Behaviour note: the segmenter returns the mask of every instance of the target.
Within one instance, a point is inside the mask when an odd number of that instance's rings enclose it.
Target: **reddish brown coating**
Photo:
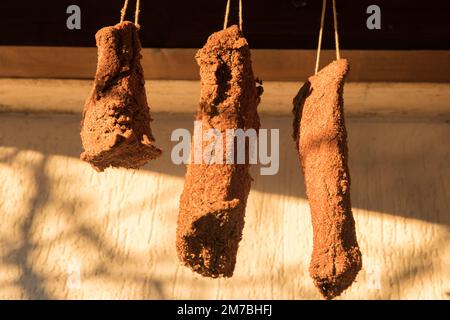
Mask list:
[[[311,211],[313,228],[313,251],[310,266],[310,274],[316,286],[326,299],[332,299],[340,294],[351,285],[362,266],[361,255],[356,238],[355,225],[351,209],[350,192],[350,177],[347,162],[348,157],[347,136],[344,120],[343,107],[343,90],[345,78],[349,69],[348,60],[342,59],[333,62],[320,71],[317,75],[310,77],[294,99],[294,135],[305,180],[306,190]]]
[[[116,25],[103,28],[97,32],[96,39],[98,50],[98,64],[93,89],[85,104],[81,126],[81,137],[84,151],[79,158],[90,163],[97,171],[102,171],[109,166],[131,168],[138,168],[161,154],[161,150],[153,145],[154,140],[150,126],[151,119],[145,91],[143,72],[140,62],[141,56],[140,52],[141,48],[136,26],[130,22],[123,22]]]
[[[178,255],[182,263],[204,276],[215,277],[231,277],[234,270],[239,242],[242,236],[245,208],[252,180],[249,174],[249,164],[191,164],[187,168],[184,187],[180,202],[176,244]],[[198,51],[196,58],[200,67],[201,85],[201,96],[196,119],[202,121],[203,130],[214,128],[225,134],[225,129],[258,129],[260,124],[257,109],[262,87],[257,87],[251,65],[250,48],[236,25],[212,34],[203,48]],[[223,159],[225,163],[226,153],[224,148]],[[203,140],[203,147],[209,142]],[[192,148],[196,144],[193,139]]]

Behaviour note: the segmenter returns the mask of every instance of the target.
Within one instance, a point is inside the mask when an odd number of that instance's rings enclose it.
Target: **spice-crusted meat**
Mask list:
[[[361,256],[356,237],[354,220],[351,209],[350,192],[350,177],[347,162],[348,157],[347,136],[344,120],[343,107],[343,88],[346,75],[349,69],[347,60],[341,59],[331,63],[316,75],[309,78],[294,99],[294,137],[298,150],[302,169],[305,179],[306,191],[311,210],[313,229],[313,251],[310,266],[310,274],[315,284],[325,298],[331,299],[340,294],[351,285],[362,266]]]
[[[145,91],[143,72],[140,62],[141,56],[140,52],[141,48],[136,26],[130,22],[123,22],[116,25],[103,28],[97,32],[96,39],[98,50],[98,64],[93,89],[85,104],[81,129],[81,137],[83,145],[85,151],[80,155],[81,159],[90,163],[96,170],[101,171],[110,166],[116,167],[137,168],[160,155],[162,151],[153,145],[154,140],[150,126],[151,119]]]
[[[242,236],[246,203],[252,180],[249,174],[248,156],[245,164],[226,164],[226,152],[225,147],[222,155],[224,164],[192,163],[188,165],[183,192],[180,201],[176,245],[179,258],[186,265],[203,276],[216,277],[222,276],[231,277],[235,268],[237,249]],[[260,125],[257,108],[263,89],[256,82],[252,71],[249,46],[236,25],[212,34],[203,48],[197,53],[196,58],[200,67],[201,85],[201,96],[196,119],[202,122],[202,131],[214,128],[225,136],[226,129],[253,129],[258,130]],[[196,144],[194,139],[192,143],[192,155]],[[204,148],[207,142],[203,141],[202,145]]]

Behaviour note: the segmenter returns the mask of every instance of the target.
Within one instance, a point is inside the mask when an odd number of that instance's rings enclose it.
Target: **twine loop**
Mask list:
[[[124,21],[126,14],[129,0],[124,0],[124,4],[121,10],[120,22],[122,23]],[[137,27],[138,25],[139,16],[140,10],[140,0],[136,0],[135,19],[134,23]]]
[[[230,4],[231,0],[227,0],[226,8],[225,11],[225,15],[224,20],[223,29],[226,29],[228,25],[229,16],[230,8]],[[242,0],[239,0],[239,28],[242,32],[243,30],[243,23],[242,4]]]
[[[325,16],[327,0],[323,0],[321,16],[321,20],[319,34],[318,45],[316,57],[315,74],[317,74],[319,69],[320,57],[322,42],[323,31]],[[336,59],[339,60],[340,58],[339,37],[338,34],[338,29],[337,14],[335,0],[332,0],[333,13],[334,27],[335,45],[336,55]]]

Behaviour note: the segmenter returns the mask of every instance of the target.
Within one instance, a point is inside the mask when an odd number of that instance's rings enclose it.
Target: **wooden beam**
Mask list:
[[[450,51],[377,51],[343,50],[342,55],[350,60],[351,66],[349,81],[368,82],[450,82]],[[97,53],[96,48],[50,47],[33,47],[5,46],[0,48],[0,77],[49,78],[62,78],[75,79],[92,78],[95,72]],[[252,51],[255,75],[266,81],[303,81],[309,77],[314,70],[315,50],[281,50],[257,49]],[[198,67],[194,58],[197,49],[143,49],[143,65],[146,79],[157,80],[198,80]],[[334,59],[334,50],[324,50],[322,56],[322,66]]]
[[[345,87],[345,108],[347,116],[356,117],[383,117],[409,119],[414,118],[438,118],[450,121],[450,84],[440,83],[348,83]],[[81,113],[85,101],[91,89],[92,81],[88,80],[10,79],[0,79],[0,111],[7,112],[44,112]],[[194,113],[198,104],[200,86],[198,81],[172,80],[148,80],[146,84],[148,99],[152,112]],[[264,92],[259,109],[260,113],[283,116],[290,115],[292,107],[292,100],[303,83],[297,82],[266,81],[264,85]]]

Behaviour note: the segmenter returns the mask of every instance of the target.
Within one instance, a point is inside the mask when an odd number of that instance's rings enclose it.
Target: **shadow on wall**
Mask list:
[[[73,215],[71,208],[76,208],[80,199],[73,200],[69,197],[63,198],[55,198],[51,196],[50,182],[45,173],[49,158],[45,156],[32,162],[27,170],[33,174],[27,178],[32,179],[31,183],[36,186],[35,190],[29,190],[29,197],[24,197],[29,203],[23,206],[30,209],[20,218],[19,234],[12,240],[4,236],[0,236],[0,247],[8,250],[2,252],[2,264],[14,268],[18,268],[19,274],[16,279],[6,283],[2,280],[1,290],[6,286],[18,286],[22,292],[21,298],[37,300],[58,299],[63,297],[54,294],[50,284],[57,278],[59,282],[67,281],[66,275],[47,276],[42,268],[46,264],[36,262],[36,253],[45,249],[48,244],[42,240],[36,241],[36,225],[44,214],[46,206],[50,203],[60,208],[57,213],[64,215]],[[113,247],[106,241],[106,237],[87,223],[78,220],[71,230],[66,231],[56,239],[50,240],[56,242],[63,242],[65,238],[69,238],[74,235],[86,243],[94,248],[94,252],[100,257],[90,267],[88,271],[83,273],[83,279],[99,278],[104,277],[111,279],[122,285],[126,282],[140,284],[144,289],[139,298],[150,298],[165,299],[161,281],[147,275],[136,272],[118,272],[111,269],[112,265],[117,264],[121,266],[131,264],[142,266],[141,262]],[[13,152],[0,159],[0,162],[14,161],[19,152]],[[70,254],[65,254],[60,258],[65,259],[70,258]],[[8,211],[2,213],[7,215]]]
[[[69,221],[70,229],[63,231],[57,240],[63,244],[66,239],[76,238],[75,247],[92,247],[89,265],[83,275],[86,280],[102,278],[113,279],[121,288],[128,284],[139,293],[139,298],[173,298],[175,289],[167,286],[176,281],[189,284],[192,280],[176,266],[160,274],[152,270],[153,261],[147,265],[144,251],[142,259],[136,251],[132,252],[113,243],[102,233],[109,228],[108,216],[117,217],[125,230],[128,217],[124,217],[125,208],[103,207],[105,217],[83,216],[71,217],[78,211],[73,208],[83,208],[82,212],[100,214],[98,208],[91,207],[89,195],[80,198],[70,197],[71,190],[63,190],[68,196],[60,197],[50,191],[52,182],[46,174],[50,157],[59,155],[77,159],[81,150],[79,135],[79,117],[67,115],[35,115],[31,116],[2,114],[0,118],[0,147],[11,147],[11,151],[0,154],[0,165],[5,164],[15,170],[27,170],[33,188],[27,191],[28,210],[21,216],[16,239],[1,235],[1,248],[8,248],[1,254],[4,264],[20,269],[18,275],[12,284],[20,287],[24,293],[24,298],[35,299],[61,298],[61,291],[52,289],[52,281],[65,281],[58,270],[49,275],[47,271],[52,269],[52,262],[47,262],[45,270],[41,270],[36,251],[46,255],[46,243],[41,239],[35,240],[36,229],[45,230],[36,226],[50,218],[45,213],[45,207],[51,203]],[[450,124],[431,122],[406,123],[368,122],[350,120],[348,124],[353,207],[436,223],[450,227],[449,205],[450,193],[450,145],[437,144],[450,136]],[[258,168],[253,168],[254,183],[253,190],[264,193],[277,194],[295,198],[305,198],[303,182],[294,145],[291,138],[291,118],[262,117],[263,128],[280,128],[280,172],[275,176],[260,176]],[[439,254],[437,250],[448,243],[449,237],[434,238],[421,249],[404,247],[393,251],[392,261],[403,261],[401,257],[408,257],[408,263],[397,269],[383,279],[386,287],[399,286],[434,270],[432,258]],[[157,114],[153,126],[158,144],[165,152],[163,157],[147,165],[144,170],[182,178],[186,167],[173,165],[170,159],[170,150],[174,143],[170,142],[170,133],[177,128],[192,128],[192,116]],[[173,264],[161,248],[157,246],[158,242],[168,243],[173,235],[171,231],[159,230],[160,234],[151,235],[155,239],[152,243],[147,239],[145,250],[150,247],[158,252],[157,265]],[[274,292],[299,292],[306,297],[313,297],[317,294],[314,288],[292,282],[272,281]],[[232,281],[239,283],[241,290],[266,281],[267,274],[261,267],[250,276],[235,276]],[[148,203],[133,209],[134,202],[130,200],[130,211],[137,211],[145,215],[150,208],[156,210],[159,195],[149,195]],[[14,167],[14,163],[25,150],[37,151],[38,155],[26,168],[22,166]],[[286,276],[306,271],[296,265],[287,265],[270,271],[270,275]],[[368,292],[363,298],[384,298],[379,292]],[[98,225],[104,222],[105,229],[96,229],[89,223],[93,218]],[[209,282],[194,281],[197,290]],[[171,216],[165,224],[174,226],[175,222]],[[167,191],[178,195],[182,190],[174,191],[168,186]],[[148,226],[139,219],[132,224]],[[176,210],[178,198],[169,207]],[[102,204],[107,204],[114,199],[103,199]],[[145,188],[162,181],[151,181]],[[84,170],[94,170],[86,163]],[[107,172],[102,174],[104,179],[109,179]],[[166,238],[160,238],[161,234],[168,234]],[[65,168],[59,168],[63,175]],[[102,189],[102,195],[109,194]],[[59,256],[53,252],[50,256]]]
[[[422,220],[446,225],[450,225],[450,202],[450,145],[439,143],[447,140],[450,135],[450,124],[442,122],[390,122],[356,121],[351,119],[347,121],[349,143],[352,205],[356,208]],[[45,155],[61,155],[78,158],[82,150],[79,135],[79,117],[74,115],[26,116],[3,115],[0,119],[0,145],[38,151]],[[272,176],[260,176],[258,166],[252,166],[252,175],[255,181],[251,190],[294,197],[306,198],[302,177],[293,140],[291,136],[291,118],[265,117],[261,119],[263,128],[280,128],[280,163],[278,175]],[[193,129],[193,115],[182,115],[157,114],[152,125],[157,141],[157,145],[163,149],[162,157],[146,165],[143,169],[183,178],[186,170],[184,165],[174,165],[170,159],[170,152],[175,143],[170,141],[171,132],[177,128]]]
[[[44,169],[46,161],[46,156],[33,168],[34,176],[33,175],[34,183],[39,184],[39,190],[34,197],[29,198],[29,205],[30,211],[24,216],[19,228],[21,241],[18,243],[13,242],[2,246],[10,249],[5,254],[2,261],[6,264],[14,266],[19,266],[21,272],[16,284],[20,286],[26,294],[28,299],[51,299],[52,297],[47,291],[45,285],[46,279],[32,268],[30,261],[30,255],[36,247],[31,238],[32,232],[31,230],[34,218],[41,209],[43,204],[47,202],[49,193],[47,180],[44,173]],[[8,241],[6,238],[2,241]]]

